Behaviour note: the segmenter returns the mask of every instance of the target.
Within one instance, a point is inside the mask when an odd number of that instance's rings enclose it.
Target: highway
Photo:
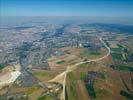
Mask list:
[[[65,87],[66,81],[67,73],[72,71],[76,69],[79,65],[86,63],[92,62],[96,62],[101,60],[109,56],[111,51],[110,49],[103,40],[102,37],[98,36],[98,38],[100,41],[105,47],[108,51],[107,54],[102,57],[94,59],[89,60],[87,61],[83,61],[76,64],[72,66],[68,66],[66,70],[58,75],[56,77],[49,81],[50,82],[55,82],[59,83],[63,85],[63,89],[60,97],[60,100],[65,100]]]

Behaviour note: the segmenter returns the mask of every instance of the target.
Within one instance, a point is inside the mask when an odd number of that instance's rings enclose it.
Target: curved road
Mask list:
[[[78,65],[85,64],[83,63],[95,62],[99,61],[109,56],[111,51],[110,49],[102,39],[102,37],[98,37],[101,42],[105,47],[108,51],[108,53],[102,57],[90,60],[82,62],[80,62],[72,66],[68,66],[66,70],[58,75],[56,77],[49,81],[50,82],[57,82],[62,84],[63,86],[63,90],[60,97],[61,100],[65,100],[65,85],[66,81],[65,83],[66,79],[67,73],[72,71],[76,69]]]

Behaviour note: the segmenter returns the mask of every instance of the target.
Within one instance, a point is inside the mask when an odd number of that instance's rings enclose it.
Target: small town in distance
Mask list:
[[[0,100],[133,100],[133,19],[132,21],[130,10],[132,10],[133,2],[128,0],[120,2],[119,0],[113,1],[115,0],[104,1],[106,0],[82,1],[80,0],[76,2],[74,1],[64,0],[55,2],[55,0],[38,1],[26,0],[21,1],[15,0],[11,1],[7,0],[1,0],[0,2],[2,9],[0,12],[0,82]],[[93,7],[93,14],[90,12]],[[98,8],[100,9],[94,7],[101,7],[104,9]],[[104,14],[101,12],[104,10]],[[53,14],[57,13],[57,15]]]

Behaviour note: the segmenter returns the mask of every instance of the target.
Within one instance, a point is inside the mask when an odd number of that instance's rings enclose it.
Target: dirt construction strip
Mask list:
[[[2,87],[10,84],[14,82],[15,82],[15,81],[20,75],[21,74],[20,70],[20,66],[18,63],[17,65],[9,66],[8,66],[4,69],[2,71],[0,75],[0,88],[2,88]]]
[[[11,77],[9,79],[5,80],[4,81],[0,80],[0,86],[1,86],[12,83],[16,80],[21,73],[20,71],[13,71],[15,72],[11,72],[10,75]],[[6,75],[5,76],[6,78]]]

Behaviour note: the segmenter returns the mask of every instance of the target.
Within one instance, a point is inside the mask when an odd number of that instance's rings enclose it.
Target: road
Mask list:
[[[107,54],[102,57],[90,60],[86,61],[83,62],[83,61],[76,64],[72,66],[68,66],[66,70],[58,75],[56,77],[49,81],[50,82],[57,82],[63,85],[63,89],[61,95],[60,96],[60,100],[65,100],[65,86],[67,73],[72,71],[76,69],[77,67],[78,66],[82,64],[92,62],[96,62],[101,60],[109,56],[111,51],[110,49],[102,39],[102,37],[98,37],[98,38],[108,51]]]

